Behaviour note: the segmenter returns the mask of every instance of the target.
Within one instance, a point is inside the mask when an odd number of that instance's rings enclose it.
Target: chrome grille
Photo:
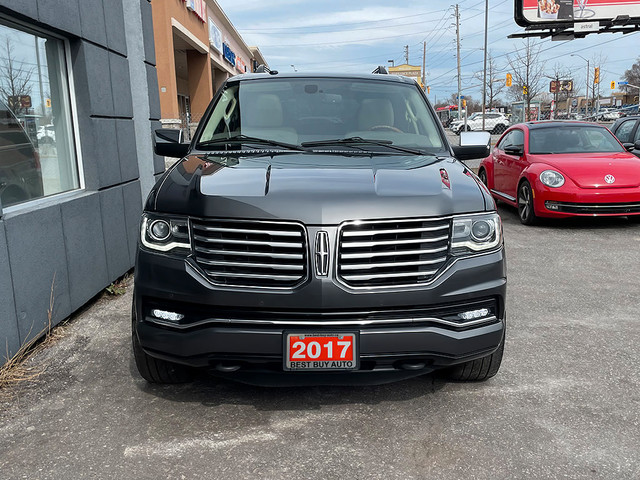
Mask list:
[[[192,241],[196,262],[202,269],[213,283],[232,286],[283,288],[292,288],[306,279],[308,271],[306,236],[302,225],[282,222],[198,220],[192,220],[191,227]]]
[[[338,276],[342,282],[353,287],[388,287],[402,285],[412,285],[427,282],[433,278],[447,262],[450,232],[450,219],[427,220],[407,220],[368,222],[351,222],[342,226],[339,235],[339,247]]]

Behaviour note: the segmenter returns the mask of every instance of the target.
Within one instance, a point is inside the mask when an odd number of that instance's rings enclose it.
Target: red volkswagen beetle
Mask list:
[[[555,121],[515,124],[504,133],[490,155],[481,162],[478,174],[495,198],[518,208],[521,223],[528,225],[535,223],[537,217],[602,216],[627,216],[634,221],[640,221],[640,159],[627,151],[608,129],[600,125],[583,122]]]

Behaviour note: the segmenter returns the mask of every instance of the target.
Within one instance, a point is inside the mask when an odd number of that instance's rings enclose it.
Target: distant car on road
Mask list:
[[[466,125],[466,131],[487,131],[493,134],[501,134],[507,129],[510,123],[508,119],[504,114],[496,112],[487,112],[484,116],[484,130],[483,127],[483,113],[477,112],[468,117]],[[465,129],[464,120],[460,120],[452,123],[451,129],[454,133],[458,134]]]
[[[56,136],[55,135],[55,127],[51,124],[47,124],[49,125],[44,125],[38,128],[37,133],[37,139],[39,144],[54,144]]]
[[[620,118],[612,125],[611,130],[613,133],[623,145],[628,146],[634,145],[631,152],[640,158],[640,116],[629,116]]]
[[[478,174],[495,198],[518,208],[521,223],[528,225],[533,224],[538,217],[603,216],[628,216],[631,220],[640,221],[640,160],[631,154],[605,127],[592,123],[569,121],[547,121],[517,124],[505,132],[490,155],[481,162]]]

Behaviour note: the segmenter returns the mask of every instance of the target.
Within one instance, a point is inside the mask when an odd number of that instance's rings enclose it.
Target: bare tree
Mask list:
[[[630,85],[640,86],[640,57],[638,57],[635,62],[630,69],[626,70],[624,74],[624,78]],[[637,90],[630,87],[624,86],[623,88],[626,92],[633,91]]]
[[[592,112],[596,112],[596,101],[599,100],[600,94],[600,85],[603,81],[603,77],[604,73],[603,70],[604,66],[608,58],[601,53],[592,55],[590,63],[591,67],[590,78],[590,90],[591,88],[590,96],[592,108]],[[595,72],[596,67],[599,69],[599,83],[596,83]]]
[[[4,43],[0,48],[0,96],[15,113],[22,108],[18,98],[22,96],[30,96],[32,91],[32,77],[34,73],[34,67],[26,68],[25,64],[16,59],[14,53],[14,47],[11,39],[7,36]]]
[[[489,50],[487,54],[487,65],[486,88],[486,108],[489,109],[493,108],[497,98],[501,94],[505,87],[504,69],[499,68],[495,59]],[[482,82],[483,80],[483,72],[479,71],[474,74],[475,78]]]
[[[520,49],[516,49],[513,54],[507,56],[508,63],[513,73],[513,86],[510,90],[510,95],[515,96],[514,87],[519,88],[521,92],[522,99],[526,104],[525,114],[527,119],[529,118],[530,106],[531,102],[542,90],[544,71],[544,66],[540,61],[541,46],[537,43],[529,38],[527,38]]]

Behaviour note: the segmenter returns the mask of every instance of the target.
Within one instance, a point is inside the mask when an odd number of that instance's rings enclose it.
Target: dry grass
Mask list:
[[[130,277],[129,273],[125,273],[124,275],[109,285],[105,290],[108,295],[113,296],[118,296],[122,295],[126,293],[126,289],[130,282]]]
[[[4,359],[5,361],[4,365],[0,365],[0,397],[8,394],[12,388],[25,382],[34,380],[40,376],[46,369],[42,366],[36,366],[28,365],[27,359],[33,354],[43,349],[53,341],[61,337],[61,332],[52,333],[52,318],[55,298],[54,296],[55,272],[51,286],[49,307],[47,311],[47,316],[48,320],[47,324],[39,333],[23,344],[13,356],[9,357],[8,344]],[[31,329],[28,333],[27,338],[31,337]]]

